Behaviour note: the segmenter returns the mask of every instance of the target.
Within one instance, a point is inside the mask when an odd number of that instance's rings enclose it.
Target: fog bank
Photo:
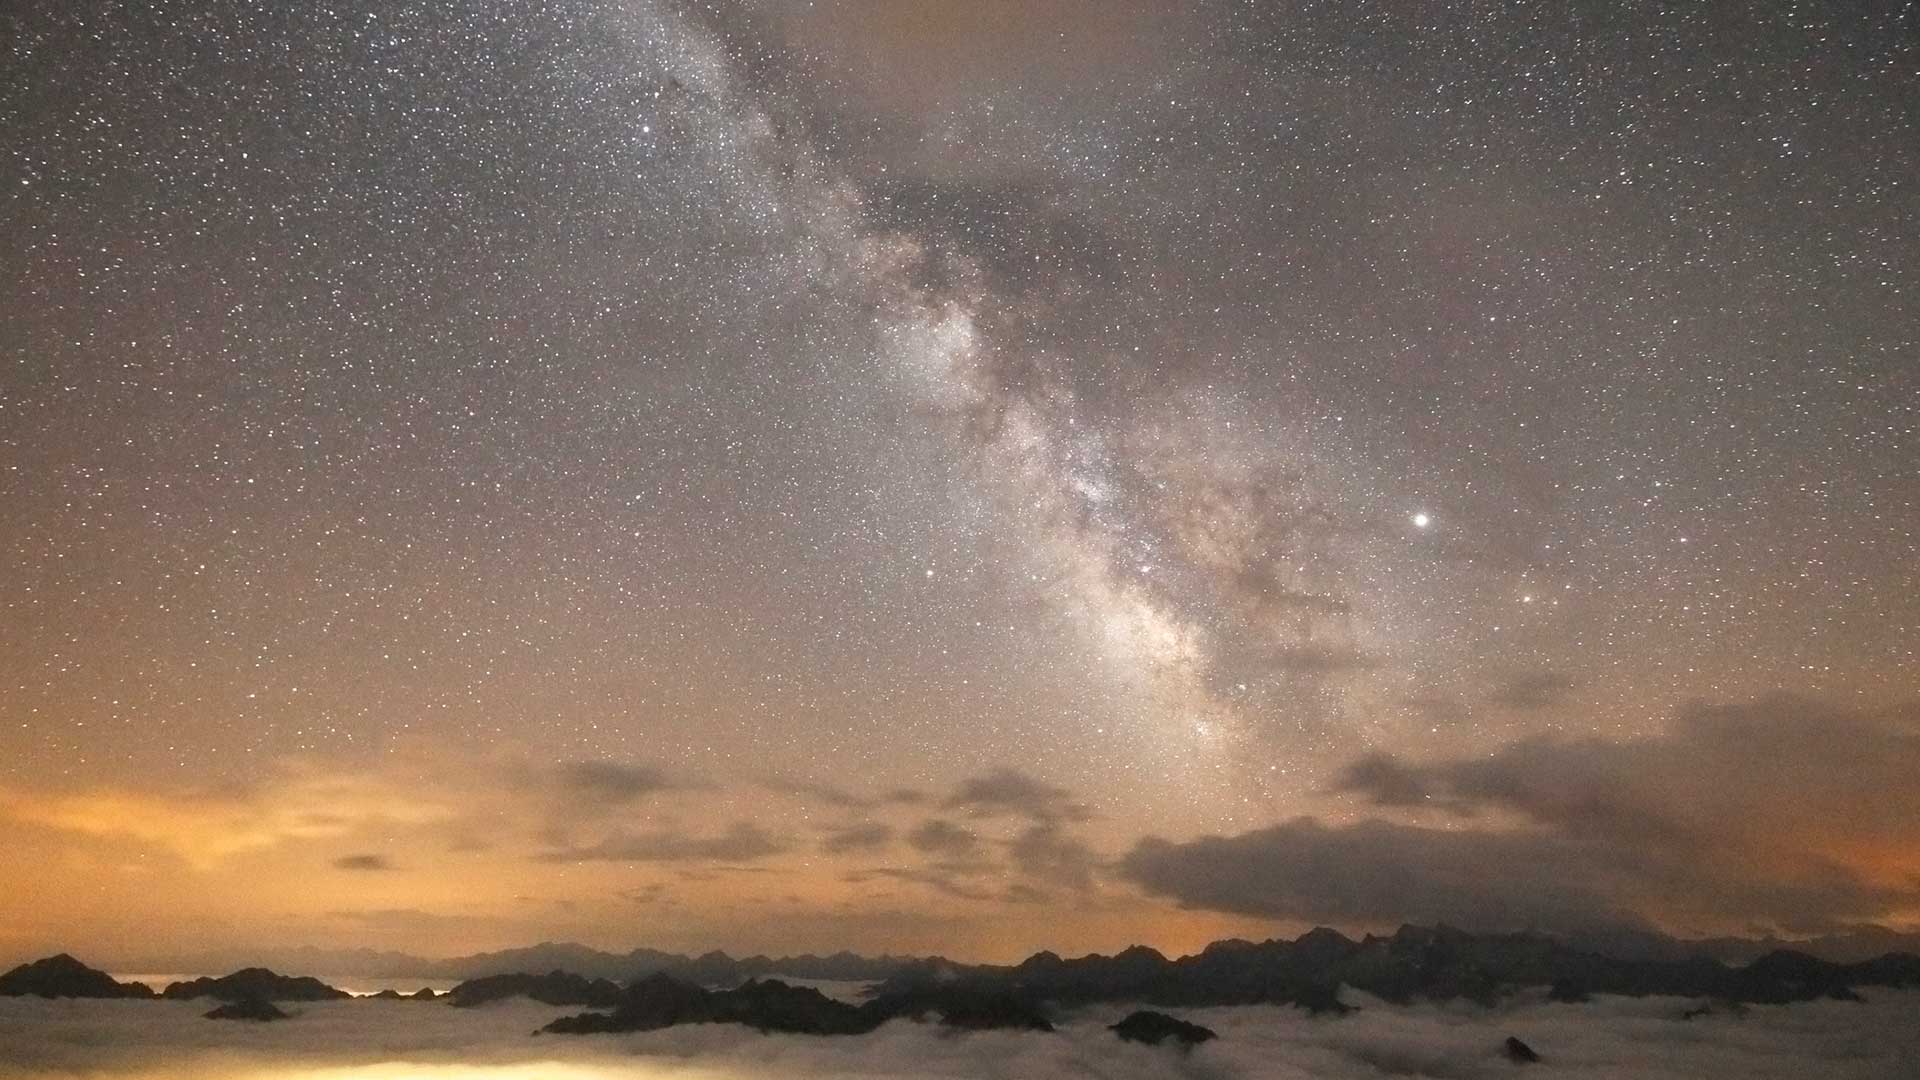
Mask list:
[[[23,1080],[544,1080],[633,1080],[637,1078],[841,1078],[1097,1076],[1125,1080],[1167,1077],[1236,1078],[1509,1077],[1516,1069],[1500,1052],[1508,1034],[1524,1039],[1546,1059],[1528,1075],[1580,1077],[1828,1077],[1896,1080],[1920,1057],[1920,992],[1878,992],[1864,1004],[1820,1002],[1679,1020],[1692,1002],[1680,999],[1603,999],[1583,1006],[1527,1001],[1498,1009],[1428,1005],[1403,1008],[1358,998],[1363,1010],[1343,1019],[1313,1019],[1292,1008],[1259,1007],[1183,1010],[1178,1015],[1213,1028],[1221,1037],[1188,1052],[1122,1043],[1104,1028],[1129,1011],[1116,1005],[1069,1014],[1056,1035],[1001,1032],[958,1034],[929,1025],[895,1022],[866,1037],[765,1036],[736,1026],[693,1026],[637,1035],[601,1037],[529,1036],[535,1028],[568,1011],[522,1001],[468,1010],[429,1003],[346,1001],[301,1005],[293,1020],[265,1025],[203,1021],[204,1002],[0,1000],[0,1077]]]

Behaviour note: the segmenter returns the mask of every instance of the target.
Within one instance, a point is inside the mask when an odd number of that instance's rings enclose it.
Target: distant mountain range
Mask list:
[[[1405,926],[1390,936],[1354,939],[1322,927],[1293,940],[1216,942],[1197,954],[1172,960],[1147,947],[1069,959],[1043,951],[1016,965],[964,965],[942,960],[869,960],[854,956],[735,959],[719,954],[680,960],[671,970],[629,971],[622,981],[564,970],[491,974],[463,982],[446,995],[454,1007],[474,1007],[512,996],[597,1010],[553,1021],[543,1030],[567,1034],[649,1030],[685,1023],[738,1023],[769,1031],[858,1035],[893,1019],[935,1017],[950,1027],[1050,1030],[1053,1010],[1120,1002],[1182,1007],[1287,1004],[1333,1018],[1354,1011],[1343,987],[1391,1002],[1468,1000],[1489,1005],[1528,988],[1545,988],[1551,999],[1574,1004],[1597,994],[1681,997],[1712,1003],[1775,1004],[1819,999],[1860,1000],[1859,987],[1920,987],[1920,954],[1894,953],[1851,963],[1835,963],[1799,951],[1775,950],[1737,967],[1697,954],[1676,959],[1621,958],[1534,934],[1475,934],[1447,927]],[[219,978],[176,982],[159,996],[169,999],[212,997],[246,1006],[207,1014],[213,1018],[278,1019],[267,1001],[321,1001],[349,996],[310,977],[289,977],[256,966]],[[153,998],[145,987],[131,987],[62,953],[0,974],[0,996]],[[815,990],[761,977],[758,971],[784,965],[826,977],[866,978],[887,967],[860,1006],[836,1001]],[[1161,1014],[1141,1016],[1120,1037],[1199,1039],[1202,1030]],[[505,955],[544,965],[556,957],[538,948]],[[658,964],[661,954],[644,953],[641,964]]]
[[[1135,1000],[1150,1005],[1295,1005],[1330,1016],[1351,1011],[1339,988],[1353,988],[1387,1001],[1468,999],[1490,1003],[1526,988],[1546,988],[1553,999],[1582,1002],[1593,994],[1659,995],[1744,1003],[1855,999],[1861,986],[1920,986],[1920,954],[1890,953],[1851,964],[1779,948],[1737,968],[1697,953],[1668,960],[1608,955],[1535,934],[1474,934],[1446,926],[1404,926],[1390,936],[1355,939],[1322,927],[1290,942],[1215,942],[1193,956],[1170,959],[1140,944],[1115,954],[1068,959],[1040,952],[1015,965],[964,965],[943,959],[863,959],[847,952],[824,957],[677,957],[645,950],[619,957],[573,945],[547,945],[487,955],[475,967],[496,972],[468,980],[447,994],[453,1005],[478,1005],[521,994],[547,1003],[613,1009],[628,1022],[652,1022],[663,1015],[736,1015],[750,1003],[798,1005],[799,997],[771,992],[699,999],[665,987],[743,986],[770,974],[876,982],[870,996],[877,1005],[857,1020],[979,1008],[989,1015],[1041,1017],[1045,1008]],[[0,994],[57,997],[145,997],[150,994],[62,954],[0,974]],[[173,983],[162,996],[314,1001],[347,995],[312,978],[293,978],[255,967],[224,976]],[[569,969],[582,961],[625,968],[615,977]],[[586,1018],[573,1030],[605,1030]],[[828,1024],[854,1024],[850,1014]],[[644,983],[645,1002],[633,997]]]
[[[1799,951],[1775,950],[1738,967],[1698,954],[1672,959],[1621,958],[1590,951],[1553,938],[1531,934],[1475,934],[1447,927],[1404,926],[1393,935],[1354,940],[1328,928],[1316,929],[1293,941],[1217,941],[1198,954],[1172,960],[1145,946],[1069,960],[1045,951],[1013,966],[961,965],[929,960],[903,969],[873,989],[876,999],[924,993],[1001,994],[1065,1007],[1119,1001],[1190,1007],[1267,1003],[1298,1005],[1318,1014],[1350,1011],[1338,992],[1345,986],[1391,1002],[1467,999],[1488,1005],[1525,988],[1547,988],[1552,999],[1576,1003],[1596,994],[1631,996],[1661,995],[1729,1002],[1774,1004],[1828,998],[1857,1001],[1859,987],[1920,987],[1920,954],[1892,953],[1853,963],[1833,963]]]
[[[826,956],[807,954],[779,958],[757,955],[738,959],[718,950],[695,957],[640,947],[622,954],[573,943],[545,942],[531,946],[443,959],[424,958],[403,953],[363,949],[335,950],[300,947],[243,955],[230,951],[148,958],[114,966],[117,971],[210,973],[261,962],[278,970],[306,971],[379,980],[469,980],[495,975],[564,971],[590,978],[628,980],[660,971],[702,985],[723,985],[774,974],[801,979],[861,981],[880,980],[919,958],[886,956],[866,957],[843,951]]]
[[[844,951],[825,956],[806,954],[784,957],[751,956],[738,959],[718,950],[695,956],[645,948],[619,953],[570,942],[544,942],[531,946],[439,959],[371,949],[330,950],[305,946],[246,953],[230,950],[142,958],[112,965],[113,971],[210,973],[263,964],[276,969],[383,980],[460,981],[494,975],[563,971],[591,978],[624,981],[660,971],[701,985],[724,985],[774,975],[800,979],[878,981],[925,959],[920,957],[864,956]],[[1876,925],[1810,939],[1744,938],[1679,939],[1652,932],[1622,932],[1563,940],[1570,947],[1624,960],[1678,961],[1700,956],[1733,964],[1745,964],[1774,951],[1789,950],[1837,963],[1854,963],[1890,953],[1920,953],[1920,933],[1903,933]]]

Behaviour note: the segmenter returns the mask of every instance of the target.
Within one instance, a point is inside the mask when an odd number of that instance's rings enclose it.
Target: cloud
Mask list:
[[[380,932],[430,934],[453,930],[470,930],[476,927],[492,925],[492,920],[470,915],[437,913],[414,908],[383,908],[383,909],[331,911],[326,913],[327,918],[351,924],[357,932]]]
[[[1418,806],[1432,797],[1418,771],[1407,767],[1390,754],[1375,753],[1364,756],[1349,764],[1342,772],[1334,790],[1364,792],[1376,806]]]
[[[907,834],[907,842],[915,850],[925,854],[949,857],[963,857],[975,853],[980,847],[979,837],[971,831],[943,819],[927,819]]]
[[[850,810],[869,810],[885,805],[915,805],[926,801],[924,793],[909,788],[894,788],[873,796],[856,793],[828,783],[785,777],[774,776],[760,779],[760,785],[773,792],[835,808]]]
[[[863,884],[876,879],[887,879],[904,881],[925,886],[938,892],[955,898],[973,901],[995,900],[996,895],[993,891],[972,882],[969,874],[932,867],[879,867],[849,872],[842,879],[851,884]]]
[[[1042,904],[1051,900],[1050,894],[1033,886],[1017,882],[1008,886],[1000,898],[1005,902],[1015,904]]]
[[[967,780],[942,804],[948,809],[960,810],[977,817],[1004,815],[1024,816],[1041,823],[1060,821],[1085,821],[1091,817],[1091,811],[1085,804],[1075,801],[1066,789],[1040,781],[1011,768],[1003,768]]]
[[[1304,818],[1243,834],[1177,843],[1145,839],[1121,861],[1121,873],[1148,891],[1191,907],[1315,921],[1381,923],[1442,920],[1473,927],[1530,926],[1571,931],[1651,921],[1677,930],[1745,928],[1758,922],[1789,932],[1809,932],[1912,910],[1920,898],[1920,731],[1915,708],[1874,715],[1846,712],[1789,696],[1738,705],[1689,708],[1663,734],[1622,741],[1527,739],[1484,756],[1414,765],[1380,754],[1350,764],[1336,786],[1384,809],[1443,819],[1439,826],[1378,820],[1335,825]]]
[[[660,882],[655,882],[620,891],[618,895],[623,899],[640,906],[658,905],[667,906],[675,903],[667,885]]]
[[[1093,885],[1093,872],[1100,863],[1090,848],[1079,840],[1064,833],[1057,824],[1035,824],[1022,831],[1007,846],[1012,865],[1022,874],[1041,881],[1079,891],[1090,890]]]
[[[647,765],[639,765],[603,760],[584,760],[561,763],[553,769],[553,778],[563,790],[572,796],[595,804],[618,807],[676,786],[660,769]]]
[[[616,830],[595,844],[541,853],[536,858],[544,862],[599,861],[661,862],[752,862],[788,852],[792,846],[758,825],[741,820],[722,833],[704,836],[667,829],[639,832]]]
[[[228,858],[292,843],[334,841],[364,830],[438,826],[457,820],[461,811],[439,792],[401,785],[384,775],[319,768],[297,759],[279,763],[253,784],[236,787],[151,792],[106,787],[69,793],[0,788],[0,819],[111,843],[132,843],[167,852],[202,870]]]
[[[894,833],[891,827],[883,823],[868,822],[849,826],[831,831],[820,843],[821,850],[830,854],[841,854],[884,847],[891,841]]]
[[[0,787],[0,820],[94,840],[103,845],[135,845],[168,853],[203,871],[231,859],[293,845],[330,848],[321,855],[339,869],[368,871],[399,868],[384,857],[367,854],[362,844],[423,838],[443,852],[477,853],[539,837],[552,846],[574,846],[575,832],[604,824],[655,793],[696,787],[653,766],[600,760],[576,760],[553,765],[534,764],[518,749],[479,753],[406,743],[375,765],[309,755],[275,760],[247,784],[150,790],[110,787],[68,792]]]
[[[836,808],[862,810],[877,806],[880,800],[867,796],[857,795],[830,784],[780,777],[770,777],[760,781],[761,785],[774,792]]]
[[[399,1071],[428,1080],[590,1080],[629,1075],[776,1076],[797,1080],[844,1078],[1101,1076],[1114,1080],[1252,1080],[1376,1080],[1383,1075],[1495,1080],[1516,1074],[1500,1047],[1512,1035],[1541,1052],[1547,1072],[1606,1080],[1736,1076],[1758,1080],[1885,1080],[1905,1076],[1920,1047],[1911,1019],[1917,1001],[1913,991],[1871,993],[1865,1003],[1817,1002],[1770,1008],[1765,1022],[1716,1016],[1680,1021],[1687,1000],[1605,998],[1577,1007],[1524,1000],[1496,1009],[1391,1004],[1355,996],[1362,1010],[1338,1021],[1312,1018],[1297,1009],[1265,1006],[1176,1010],[1177,1015],[1213,1028],[1220,1037],[1188,1052],[1121,1042],[1107,1028],[1132,1006],[1096,1006],[1062,1015],[1059,1031],[954,1033],[937,1025],[895,1021],[864,1037],[766,1035],[737,1025],[690,1025],[628,1036],[527,1038],[526,1033],[571,1010],[518,999],[479,1009],[424,1008],[362,1000],[300,1004],[295,1017],[262,1034],[222,1030],[215,1046],[194,1002],[118,1003],[0,999],[0,1058],[12,1080],[49,1080],[75,1076],[138,1077],[142,1080],[233,1080],[264,1075],[299,1080],[383,1080]]]
[[[1322,923],[1375,925],[1402,922],[1445,922],[1471,928],[1529,927],[1552,930],[1587,930],[1624,921],[1628,915],[1613,907],[1591,879],[1602,870],[1591,852],[1554,837],[1537,834],[1449,831],[1374,821],[1334,827],[1311,818],[1299,818],[1284,824],[1227,837],[1211,836],[1181,843],[1147,837],[1119,861],[1119,873],[1151,894],[1176,900],[1184,907]]]
[[[1920,704],[1874,714],[1839,709],[1797,697],[1775,696],[1748,703],[1684,708],[1665,733],[1626,740],[1529,738],[1506,745],[1490,755],[1413,764],[1389,758],[1361,762],[1343,778],[1343,787],[1383,806],[1401,802],[1415,789],[1433,797],[1440,809],[1458,814],[1503,810],[1546,828],[1607,835],[1622,843],[1644,843],[1708,853],[1734,848],[1741,857],[1772,865],[1801,858],[1830,860],[1887,883],[1920,880],[1920,784]]]
[[[1577,684],[1571,677],[1553,671],[1538,671],[1513,677],[1499,685],[1489,697],[1491,704],[1518,710],[1539,710],[1552,707],[1563,702]]]

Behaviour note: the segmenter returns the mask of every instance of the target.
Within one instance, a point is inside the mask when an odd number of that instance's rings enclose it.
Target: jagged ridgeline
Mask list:
[[[857,1034],[894,1018],[937,1018],[952,1027],[1050,1029],[1054,1010],[1120,1002],[1172,1007],[1279,1004],[1335,1016],[1350,1010],[1343,987],[1391,1002],[1466,999],[1487,1004],[1529,988],[1543,988],[1555,1001],[1580,1002],[1594,995],[1664,995],[1736,1004],[1771,1004],[1827,998],[1850,999],[1866,987],[1920,987],[1920,956],[1899,952],[1853,963],[1835,963],[1790,950],[1775,950],[1739,967],[1700,955],[1621,959],[1534,934],[1474,934],[1449,928],[1408,926],[1389,936],[1355,939],[1321,928],[1293,940],[1216,942],[1197,954],[1172,960],[1147,947],[1068,960],[1044,951],[1016,965],[964,965],[940,959],[795,958],[796,979],[823,972],[882,974],[858,1006],[763,975],[783,963],[762,957],[738,962],[717,953],[618,980],[566,971],[492,974],[464,982],[440,997],[462,1008],[513,997],[596,1010],[556,1021],[545,1029],[556,1033],[643,1030],[684,1023],[739,1023],[770,1031]],[[351,996],[314,978],[280,975],[261,967],[173,984],[158,995],[61,954],[17,967],[0,976],[0,996],[211,999],[232,1003],[325,1001]],[[408,996],[431,1001],[430,990]]]

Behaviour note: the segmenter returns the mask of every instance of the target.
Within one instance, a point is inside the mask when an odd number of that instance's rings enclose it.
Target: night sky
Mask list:
[[[1104,0],[539,0],[469,3],[17,1],[0,10],[0,872],[0,953],[60,944],[121,958],[257,941],[453,952],[556,937],[629,947],[908,950],[983,958],[1270,934],[1319,922],[1811,934],[1859,923],[1920,926],[1920,15],[1910,3],[1356,3]]]

